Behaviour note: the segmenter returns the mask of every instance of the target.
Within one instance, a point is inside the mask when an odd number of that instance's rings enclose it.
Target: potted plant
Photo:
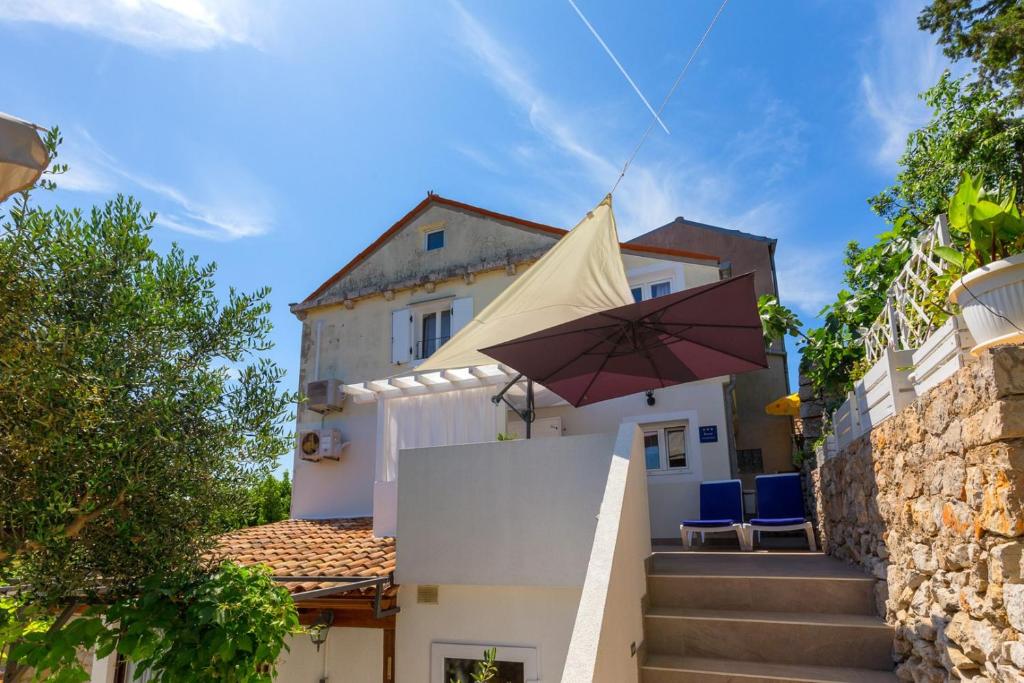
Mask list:
[[[956,192],[949,202],[948,217],[954,245],[937,247],[935,254],[953,265],[960,277],[952,283],[949,293],[950,302],[959,306],[966,324],[977,344],[971,351],[977,355],[983,350],[1001,344],[1024,343],[1024,226],[1014,191],[1001,197],[982,188],[980,181],[965,173]]]

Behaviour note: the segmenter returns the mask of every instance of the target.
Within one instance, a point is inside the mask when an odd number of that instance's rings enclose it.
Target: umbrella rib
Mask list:
[[[656,324],[678,326],[685,326],[689,328],[699,327],[704,328],[712,328],[716,327],[730,329],[757,329],[761,327],[761,323],[755,324],[740,324],[718,323],[701,323],[679,322],[664,322],[659,320]],[[648,325],[651,323],[645,323],[642,319],[638,322],[642,324]]]
[[[563,370],[581,357],[587,355],[603,343],[609,340],[606,338],[602,338],[593,345],[578,354],[557,368],[546,374],[543,378],[539,378],[535,380],[542,384],[549,380],[554,375]],[[622,333],[620,333],[620,338],[621,340]]]
[[[666,330],[657,330],[681,342],[687,342],[743,361],[756,364],[764,368],[769,367],[755,360],[702,343],[689,338],[679,336],[678,334],[670,332]]]
[[[579,401],[585,399],[588,392],[608,361],[612,354],[607,354],[601,364],[592,375],[591,379],[583,391],[581,392]],[[619,337],[614,344],[618,344],[626,334],[626,327],[620,331]],[[578,407],[578,402],[575,407]]]

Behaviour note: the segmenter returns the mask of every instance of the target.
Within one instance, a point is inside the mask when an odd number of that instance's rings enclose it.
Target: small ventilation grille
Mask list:
[[[417,603],[424,604],[438,604],[438,585],[417,585]]]

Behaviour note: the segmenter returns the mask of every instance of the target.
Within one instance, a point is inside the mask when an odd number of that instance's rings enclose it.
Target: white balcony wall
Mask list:
[[[643,640],[642,600],[646,592],[645,558],[651,554],[650,523],[646,498],[645,469],[640,431],[635,423],[627,423],[619,429],[584,586],[562,677],[562,682],[591,681],[598,683],[627,683],[637,681],[637,649]]]
[[[619,426],[619,433],[404,450],[399,453],[397,582],[401,583],[399,626],[396,636],[397,674],[401,679],[444,683],[430,654],[440,648],[465,646],[470,654],[494,646],[505,652],[525,653],[537,675],[529,681],[590,680],[562,676],[571,642],[579,638],[575,666],[595,673],[594,681],[636,681],[636,664],[629,647],[642,641],[641,599],[645,591],[644,560],[650,549],[643,453],[635,424]],[[437,604],[417,602],[421,584],[437,585]]]
[[[399,584],[442,584],[543,586],[582,586],[613,453],[614,434],[548,439],[524,440],[405,450],[399,454],[397,570],[396,579]]]

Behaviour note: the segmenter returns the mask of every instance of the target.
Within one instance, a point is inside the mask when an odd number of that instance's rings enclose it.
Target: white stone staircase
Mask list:
[[[641,670],[642,683],[786,683],[895,683],[892,658],[893,630],[875,613],[874,579],[821,553],[655,552],[648,561],[647,598],[644,620],[645,637]]]

